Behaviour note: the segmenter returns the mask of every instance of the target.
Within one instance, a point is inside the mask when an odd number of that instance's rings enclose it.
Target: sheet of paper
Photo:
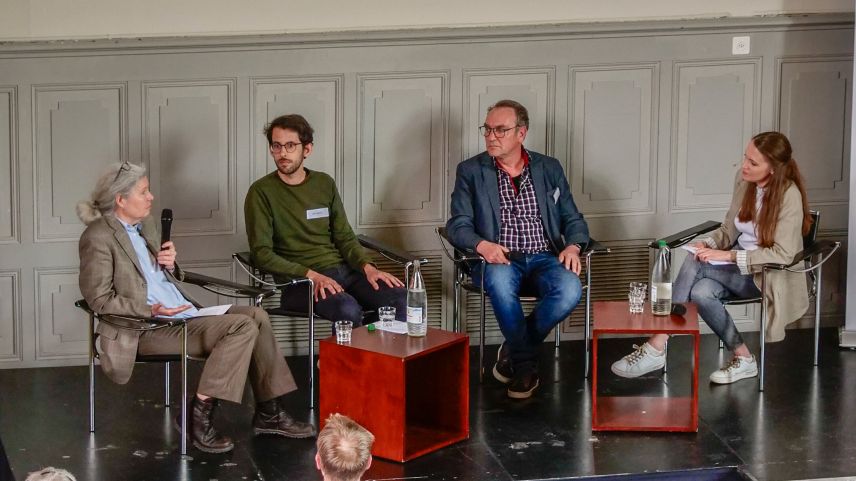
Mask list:
[[[377,322],[373,323],[376,329],[394,333],[399,334],[407,334],[407,326],[406,322],[398,321],[393,321],[391,326],[388,327],[383,325],[381,322]]]
[[[688,251],[694,255],[696,254],[697,249],[691,245],[689,244],[684,244],[681,248]],[[728,261],[718,261],[712,260],[714,261],[708,261],[709,264],[714,265],[723,265],[734,264],[734,262]]]
[[[218,315],[222,315],[226,313],[233,304],[224,305],[212,306],[198,309],[198,310],[193,317],[212,316]]]

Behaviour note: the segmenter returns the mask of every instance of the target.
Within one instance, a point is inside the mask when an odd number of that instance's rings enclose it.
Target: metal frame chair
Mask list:
[[[315,358],[315,321],[322,318],[315,313],[313,300],[314,286],[314,281],[305,277],[292,278],[284,283],[275,283],[264,280],[268,275],[273,279],[273,275],[253,263],[250,252],[244,251],[233,253],[232,257],[250,277],[251,281],[255,287],[266,286],[272,295],[278,290],[302,284],[308,284],[309,292],[306,311],[299,311],[287,310],[279,307],[264,309],[271,315],[302,318],[307,318],[309,322],[308,356],[309,368],[309,408],[314,408]],[[428,260],[390,246],[380,241],[361,234],[356,237],[361,245],[404,267],[405,273],[405,281],[409,278],[410,268],[417,259],[421,264],[427,264]],[[256,306],[261,307],[262,297],[256,301]]]
[[[724,305],[743,305],[757,303],[761,304],[760,335],[760,354],[759,391],[764,391],[765,365],[766,303],[762,301],[766,285],[766,273],[770,270],[785,270],[795,273],[807,273],[811,280],[809,299],[814,299],[815,305],[814,336],[814,366],[818,366],[819,356],[820,299],[822,283],[822,266],[840,247],[840,242],[825,240],[817,241],[816,238],[819,227],[820,215],[819,211],[809,211],[813,222],[810,229],[803,239],[804,249],[795,255],[792,261],[787,264],[768,263],[761,266],[762,272],[762,281],[760,289],[762,296],[746,299],[729,299],[724,301]],[[682,246],[694,238],[718,228],[722,223],[712,221],[708,221],[663,239],[671,249]],[[655,248],[655,243],[651,242],[648,247]],[[724,347],[720,339],[720,349]],[[803,268],[796,268],[801,264]]]
[[[177,361],[180,365],[181,377],[181,416],[180,429],[181,433],[180,454],[186,457],[187,451],[187,359],[205,361],[201,358],[194,358],[187,355],[187,319],[179,319],[114,315],[101,315],[94,312],[85,300],[75,301],[75,306],[85,311],[89,317],[88,341],[89,381],[89,431],[95,433],[95,359],[100,357],[97,348],[96,322],[103,322],[119,329],[144,332],[157,330],[169,327],[181,326],[181,352],[173,355],[143,355],[137,354],[135,362],[143,363],[160,362],[165,363],[165,406],[171,406],[170,385],[170,364]],[[259,302],[263,299],[272,295],[273,291],[264,290],[185,271],[185,282],[197,285],[213,292],[231,297],[252,298]]]
[[[479,294],[480,298],[480,316],[479,375],[480,383],[483,379],[485,369],[484,362],[485,329],[486,319],[486,298],[489,297],[481,287],[466,279],[471,271],[469,264],[473,262],[478,263],[484,279],[485,260],[481,255],[475,254],[468,255],[451,245],[446,234],[446,230],[444,226],[435,227],[435,232],[446,256],[455,266],[454,277],[453,331],[460,331],[460,311],[461,289]],[[585,282],[582,286],[585,293],[585,377],[588,377],[590,369],[591,309],[591,259],[594,254],[604,254],[609,253],[610,249],[591,238],[585,249],[580,256],[585,258],[586,264]],[[555,349],[559,349],[561,337],[560,328],[555,328]],[[522,301],[538,301],[537,297],[530,295],[522,295],[518,297]]]

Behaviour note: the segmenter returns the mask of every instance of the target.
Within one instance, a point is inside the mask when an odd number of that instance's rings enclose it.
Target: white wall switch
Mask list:
[[[733,37],[732,48],[732,55],[748,55],[750,52],[750,36],[741,36],[739,37]]]

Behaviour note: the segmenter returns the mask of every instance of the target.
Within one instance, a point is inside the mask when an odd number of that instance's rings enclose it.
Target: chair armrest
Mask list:
[[[104,322],[120,329],[139,331],[145,331],[186,324],[189,318],[170,318],[148,317],[140,317],[124,315],[110,314],[97,315],[99,322]]]
[[[252,257],[250,252],[246,251],[238,252],[233,253],[232,257],[246,266],[253,268],[256,268],[252,261]]]
[[[588,243],[586,244],[585,249],[582,253],[583,256],[587,256],[593,254],[605,254],[610,252],[609,248],[594,239],[590,238]]]
[[[720,227],[721,223],[713,221],[708,221],[703,223],[669,236],[662,238],[670,249],[673,249],[681,246],[687,243],[694,238],[706,233],[714,230]],[[653,241],[648,244],[650,248],[658,248],[657,241]]]
[[[411,263],[417,260],[422,264],[428,263],[428,259],[415,256],[408,252],[391,246],[378,240],[362,234],[356,236],[360,244],[366,248],[377,252],[388,259],[399,264],[404,265]]]
[[[100,321],[120,329],[139,331],[145,331],[159,329],[165,327],[179,325],[186,323],[187,319],[180,319],[149,317],[139,317],[123,315],[109,314],[100,315],[94,312],[84,299],[80,299],[75,302],[75,306],[96,317]]]
[[[192,272],[185,271],[184,282],[199,286],[211,292],[229,297],[261,299],[269,297],[276,293],[271,289],[264,289],[224,280]]]
[[[477,254],[464,255],[460,250],[451,245],[446,234],[445,226],[439,226],[435,228],[435,232],[439,240],[444,253],[449,260],[456,264],[464,264],[471,261],[485,262],[484,258],[481,255]]]
[[[787,265],[767,265],[771,268],[785,269],[791,272],[802,273],[813,271],[829,260],[834,253],[840,248],[840,241],[821,240],[814,242],[811,246],[796,254],[793,261]],[[793,269],[794,266],[809,260],[818,255],[822,255],[822,260],[809,266],[808,268],[802,269]]]

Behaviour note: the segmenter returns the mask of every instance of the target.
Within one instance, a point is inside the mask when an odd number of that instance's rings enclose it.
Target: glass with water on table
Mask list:
[[[335,321],[335,327],[336,337],[337,343],[344,344],[349,344],[351,341],[353,325],[352,321],[345,320]]]
[[[629,291],[628,296],[630,313],[642,313],[645,298],[647,290],[647,285],[643,282],[629,282]]]

